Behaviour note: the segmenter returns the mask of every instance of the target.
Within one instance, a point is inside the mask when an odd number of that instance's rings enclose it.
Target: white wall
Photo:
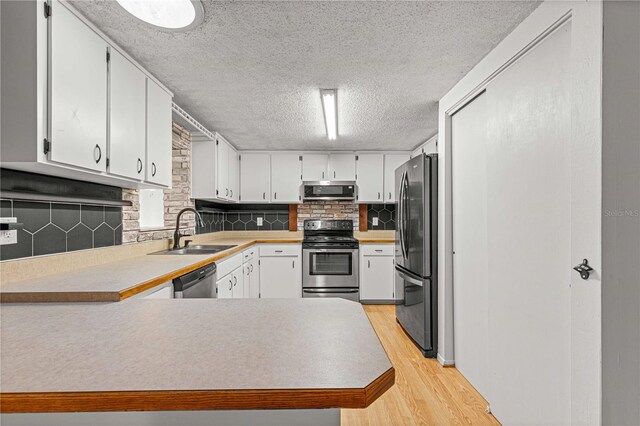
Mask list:
[[[481,91],[494,77],[524,54],[553,28],[570,19],[572,26],[571,65],[571,135],[570,139],[572,164],[571,237],[572,261],[578,263],[575,252],[588,259],[597,271],[601,271],[601,150],[602,146],[601,123],[602,3],[581,1],[569,2],[546,1],[542,4],[439,101],[439,134],[438,153],[440,157],[439,250],[439,361],[445,364],[454,363],[453,326],[453,314],[451,166],[451,115]],[[600,329],[600,275],[595,273],[589,281],[582,281],[574,274],[571,284],[571,423],[597,424],[601,422]]]
[[[640,170],[640,1],[606,1],[604,5],[603,109],[603,237],[602,338],[602,362],[603,398],[602,419],[604,424],[619,425],[636,425],[640,423]]]

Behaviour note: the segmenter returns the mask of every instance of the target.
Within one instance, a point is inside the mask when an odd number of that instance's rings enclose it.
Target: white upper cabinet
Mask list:
[[[237,152],[234,148],[229,145],[228,154],[228,170],[229,200],[233,202],[238,202],[240,197],[239,174],[239,156]]]
[[[268,202],[270,199],[271,189],[270,191],[271,174],[270,155],[265,153],[242,153],[240,160],[240,201],[245,202]]]
[[[227,200],[230,199],[229,176],[229,144],[220,136],[218,136],[216,142],[217,147],[216,158],[216,172],[217,176],[216,183],[217,194],[218,198]]]
[[[191,196],[196,199],[202,199],[209,200],[217,198],[216,191],[217,187],[216,182],[217,167],[215,166],[216,156],[216,145],[215,141],[207,140],[194,140],[192,143],[192,191]]]
[[[382,203],[384,195],[384,179],[383,174],[384,162],[384,158],[383,154],[359,154],[357,161],[357,177],[356,181],[358,189],[358,202],[363,203]]]
[[[396,203],[395,184],[395,169],[410,159],[410,155],[406,154],[387,154],[384,159],[384,203]]]
[[[356,181],[356,154],[330,154],[329,159],[329,180],[340,181]]]
[[[135,66],[113,48],[110,53],[110,85],[109,152],[109,158],[108,173],[134,179],[141,180],[145,179],[146,121],[146,76]]]
[[[281,154],[275,153],[271,155],[271,175],[272,179],[271,190],[271,201],[274,203],[296,203],[300,202],[300,187],[302,182],[301,167],[301,163],[299,154],[282,153]]]
[[[325,154],[304,154],[302,157],[302,169],[303,181],[321,181],[329,179],[329,173],[328,169],[329,161],[329,155]]]
[[[52,15],[56,18],[51,21],[50,58],[50,135],[51,149],[49,153],[49,160],[96,171],[106,172],[107,141],[107,43],[96,33],[76,17],[64,6],[54,1]]]
[[[147,79],[147,146],[146,179],[149,182],[165,186],[170,187],[172,183],[172,96],[150,79]]]

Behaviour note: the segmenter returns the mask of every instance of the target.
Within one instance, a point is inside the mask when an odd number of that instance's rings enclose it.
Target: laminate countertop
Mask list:
[[[88,267],[82,267],[69,271],[2,285],[0,289],[0,302],[5,303],[112,302],[122,300],[143,292],[201,267],[239,252],[257,243],[301,243],[301,237],[272,237],[266,238],[246,237],[233,237],[216,239],[205,243],[219,245],[234,245],[234,247],[212,255],[166,255],[144,254],[121,260]]]
[[[340,299],[189,299],[155,300],[133,298],[120,303],[4,305],[0,313],[2,321],[0,378],[2,385],[2,412],[58,412],[135,411],[302,408],[362,408],[367,406],[394,384],[394,370],[360,304]]]

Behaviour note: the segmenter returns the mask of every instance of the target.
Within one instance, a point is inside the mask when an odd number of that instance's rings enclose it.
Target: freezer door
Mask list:
[[[405,331],[420,348],[426,356],[435,356],[432,328],[432,298],[431,279],[419,278],[400,270],[396,269],[396,291],[403,296],[401,303],[396,305],[396,318]]]

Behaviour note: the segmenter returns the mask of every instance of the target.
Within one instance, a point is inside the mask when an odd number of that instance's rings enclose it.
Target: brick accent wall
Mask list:
[[[305,219],[315,218],[326,219],[348,219],[353,220],[354,230],[358,230],[359,226],[359,209],[358,205],[348,201],[315,201],[311,202],[306,202],[297,206],[298,230],[302,230]]]
[[[172,188],[164,190],[164,221],[165,229],[147,231],[140,230],[139,219],[139,213],[140,207],[138,190],[123,189],[123,199],[132,202],[132,206],[123,208],[123,243],[129,243],[169,238],[173,238],[173,231],[177,214],[182,209],[186,207],[194,207],[194,202],[190,199],[191,177],[191,136],[188,131],[175,123],[173,123],[172,144]],[[182,221],[182,231],[195,235],[195,220],[193,214],[184,214]]]

